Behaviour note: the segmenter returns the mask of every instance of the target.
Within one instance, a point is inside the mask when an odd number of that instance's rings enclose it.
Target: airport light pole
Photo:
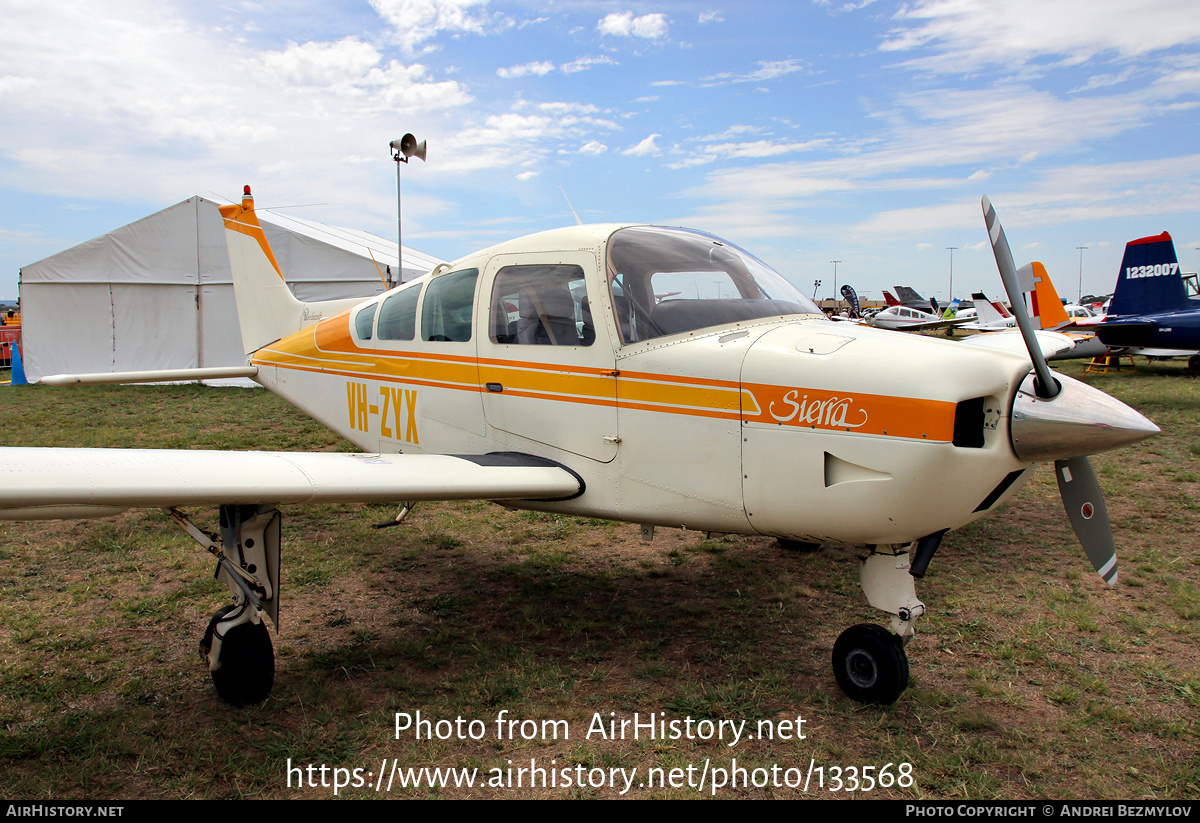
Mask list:
[[[831,262],[834,267],[833,285],[834,299],[834,314],[837,312],[839,303],[837,287],[837,265],[843,261],[837,260],[832,260]]]
[[[1083,255],[1084,250],[1089,248],[1085,245],[1076,247],[1080,254],[1079,269],[1079,283],[1078,304],[1082,306],[1082,277]]]
[[[948,294],[949,296],[948,300],[952,303],[953,299],[953,251],[958,249],[958,247],[946,247],[950,252],[949,290]]]
[[[404,283],[404,278],[402,264],[402,235],[400,163],[408,164],[410,158],[415,156],[425,162],[427,150],[426,141],[422,141],[418,144],[415,137],[411,133],[407,133],[398,140],[394,140],[389,144],[393,158],[396,162],[397,178],[397,214],[398,226],[397,277],[399,283]]]
[[[814,279],[814,286],[813,299],[815,303],[817,300],[817,291],[821,285],[822,281],[818,279]]]

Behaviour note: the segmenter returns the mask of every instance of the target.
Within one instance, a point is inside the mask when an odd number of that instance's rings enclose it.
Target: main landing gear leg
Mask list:
[[[208,668],[219,695],[233,705],[241,706],[259,703],[268,697],[274,682],[274,655],[269,633],[263,618],[268,618],[278,628],[278,594],[281,514],[272,505],[221,505],[220,510],[220,536],[203,533],[180,512],[170,509],[170,516],[219,560],[214,576],[231,590],[233,603],[218,610],[213,616],[200,643],[200,654]]]
[[[904,547],[896,547],[890,552],[882,547],[873,547],[871,554],[863,559],[860,571],[860,583],[871,605],[892,614],[891,631],[875,624],[859,624],[848,629],[840,635],[833,648],[834,674],[839,686],[848,697],[859,702],[875,704],[892,704],[908,686],[909,666],[904,646],[914,634],[914,620],[925,612],[925,605],[916,597],[914,579],[909,572],[909,556]]]

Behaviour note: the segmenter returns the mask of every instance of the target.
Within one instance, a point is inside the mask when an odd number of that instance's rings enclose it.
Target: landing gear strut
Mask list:
[[[220,535],[204,533],[178,510],[169,510],[170,516],[198,542],[219,559],[214,577],[229,588],[234,602],[218,610],[212,617],[200,643],[200,652],[221,698],[236,706],[260,703],[268,697],[273,686],[275,669],[272,643],[264,618],[269,619],[278,629],[278,594],[281,514],[271,505],[221,505],[219,515]]]
[[[925,612],[925,605],[916,597],[914,578],[910,573],[909,556],[904,546],[894,547],[871,547],[871,554],[862,560],[860,583],[871,605],[892,614],[891,630],[874,624],[858,624],[844,631],[835,642],[832,658],[835,679],[844,693],[854,701],[872,704],[890,704],[896,701],[908,686],[909,668],[905,646],[914,634],[914,620]]]

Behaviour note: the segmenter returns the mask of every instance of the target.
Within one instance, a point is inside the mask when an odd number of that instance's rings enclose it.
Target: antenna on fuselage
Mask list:
[[[564,197],[572,214],[573,215],[577,225],[583,226],[582,221],[574,209],[561,184],[558,185]]]

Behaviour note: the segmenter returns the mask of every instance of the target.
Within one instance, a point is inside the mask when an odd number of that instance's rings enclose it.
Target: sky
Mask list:
[[[1168,230],[1187,271],[1200,267],[1200,18],[1194,0],[796,0],[792,2],[577,2],[573,0],[265,0],[206,3],[172,0],[0,0],[0,297],[16,296],[19,268],[195,195],[236,199],[249,183],[260,207],[395,238],[397,170],[387,145],[409,131],[428,143],[428,159],[401,166],[404,244],[448,260],[517,236],[573,223],[569,201],[584,222],[644,222],[708,230],[756,254],[812,296],[832,297],[835,276],[872,300],[897,283],[944,301],[973,291],[1001,292],[978,201],[986,193],[997,208],[1019,264],[1040,259],[1067,297],[1112,291],[1125,241]]]

